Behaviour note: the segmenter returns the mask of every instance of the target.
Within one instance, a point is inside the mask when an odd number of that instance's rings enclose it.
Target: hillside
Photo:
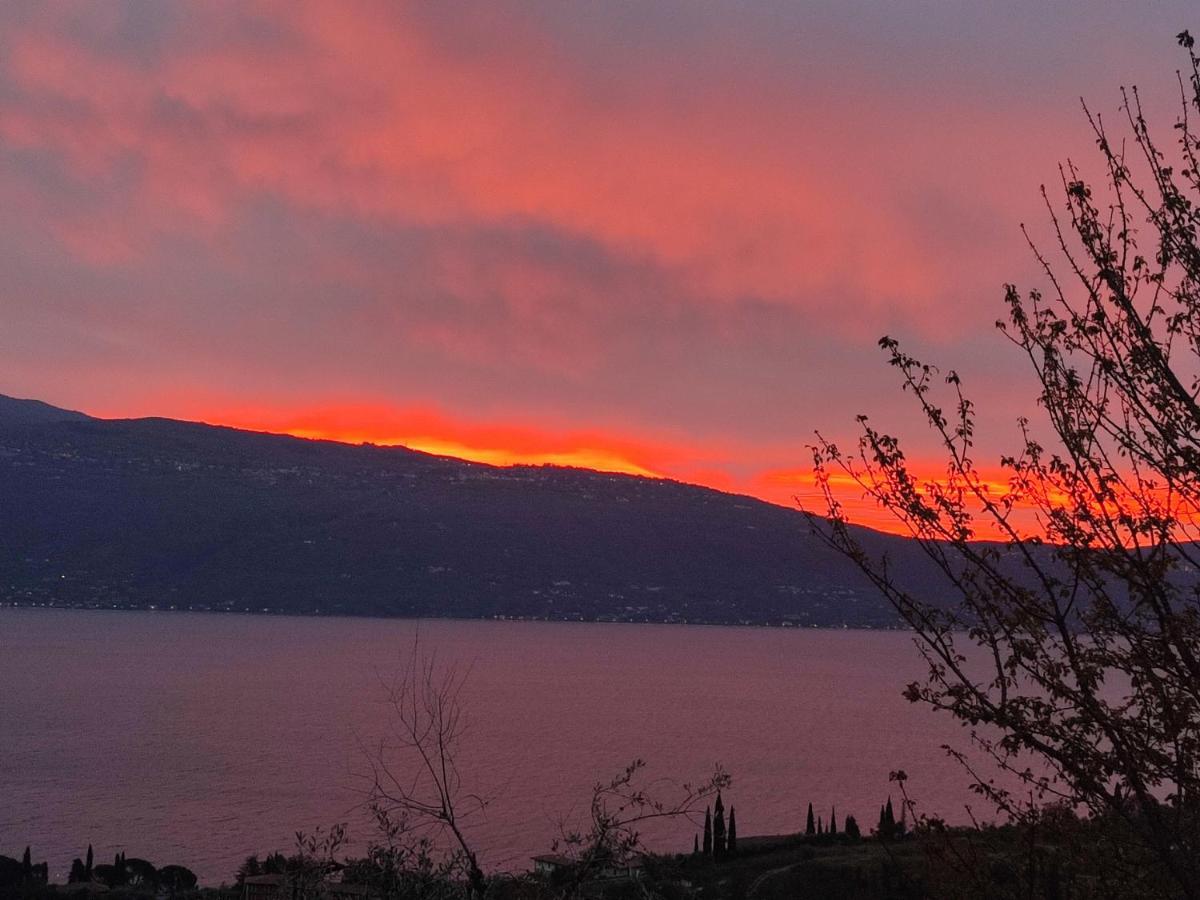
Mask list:
[[[895,615],[852,566],[817,540],[800,513],[752,499],[670,481],[552,467],[499,468],[394,448],[343,445],[163,419],[103,420],[3,397],[0,404],[0,602],[406,616],[512,617],[875,626],[894,625]],[[904,539],[863,532],[919,584],[929,574],[918,551]]]

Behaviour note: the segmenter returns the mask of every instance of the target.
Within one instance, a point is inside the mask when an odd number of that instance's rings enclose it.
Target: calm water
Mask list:
[[[100,860],[119,850],[163,864],[174,861],[192,867],[206,884],[230,880],[240,860],[252,852],[291,851],[294,831],[345,820],[359,837],[367,835],[359,805],[364,765],[360,742],[381,736],[388,722],[381,677],[393,675],[419,627],[423,646],[473,667],[463,700],[472,725],[461,763],[466,787],[497,797],[473,833],[487,867],[526,868],[528,855],[547,851],[560,819],[584,808],[591,784],[640,755],[654,776],[702,778],[718,760],[731,774],[741,836],[798,830],[808,802],[856,814],[864,828],[874,823],[893,768],[908,770],[912,790],[930,808],[956,819],[969,798],[964,774],[937,749],[943,741],[963,742],[963,732],[947,720],[907,704],[898,694],[906,679],[922,671],[910,637],[902,633],[583,624],[318,619],[190,614],[0,609],[0,853],[16,857],[28,843],[59,879],[91,841]],[[655,839],[660,849],[691,849],[692,826],[683,823]]]

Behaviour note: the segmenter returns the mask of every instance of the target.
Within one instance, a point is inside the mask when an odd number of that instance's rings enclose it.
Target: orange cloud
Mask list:
[[[824,496],[811,467],[765,471],[755,477],[756,494],[779,503],[785,497],[805,509],[819,513],[825,509]],[[829,483],[847,517],[854,523],[891,533],[908,534],[908,530],[887,510],[866,494],[853,478],[840,472],[830,472]],[[946,484],[944,469],[934,462],[917,460],[912,466],[913,475],[923,483]],[[981,482],[993,497],[998,498],[1008,491],[1008,474],[999,468],[982,473]],[[1040,532],[1033,506],[1026,504],[1017,511],[1013,523],[1034,533]],[[979,523],[981,530],[977,537],[984,539],[1004,540],[1007,536],[997,527],[981,516]]]
[[[1138,485],[1136,479],[1131,479],[1127,490],[1117,489],[1117,496],[1104,504],[1088,504],[1099,513],[1103,507],[1110,522],[1121,522],[1123,512],[1135,519],[1146,517],[1150,508],[1177,520],[1182,540],[1190,540],[1200,527],[1200,515],[1193,498],[1164,490],[1153,484]],[[829,476],[829,485],[850,521],[886,532],[910,534],[889,511],[868,495],[852,476],[834,470]],[[818,513],[825,509],[824,495],[811,468],[767,471],[753,479],[759,489],[752,492],[766,499],[776,499],[785,491],[795,504]],[[1047,536],[1043,503],[1069,510],[1075,507],[1075,498],[1060,486],[1048,486],[1042,488],[1043,497],[1034,497],[1024,490],[1018,494],[1007,522],[1022,536]],[[975,539],[1007,541],[1011,536],[984,511],[981,502],[968,496],[964,505],[974,515]],[[990,501],[997,503],[1012,491],[1010,470],[995,467],[978,471],[978,483]],[[935,485],[943,489],[950,487],[944,467],[917,459],[910,463],[910,472],[922,486]],[[1116,531],[1132,542],[1119,525]]]
[[[247,409],[212,411],[196,416],[204,421],[245,429],[288,434],[304,438],[405,447],[416,450],[500,466],[525,465],[556,465],[651,477],[666,477],[673,465],[696,455],[696,451],[586,431],[551,431],[531,425],[457,420],[431,409],[348,404],[291,412]]]

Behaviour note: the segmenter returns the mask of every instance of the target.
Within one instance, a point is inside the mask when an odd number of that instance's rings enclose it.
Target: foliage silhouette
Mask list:
[[[1123,896],[1200,896],[1200,608],[1197,581],[1200,492],[1200,205],[1200,139],[1192,119],[1200,110],[1200,67],[1191,35],[1179,34],[1188,69],[1177,76],[1180,101],[1173,149],[1162,143],[1148,123],[1138,89],[1121,90],[1124,139],[1115,139],[1102,116],[1083,106],[1102,161],[1107,188],[1098,191],[1073,161],[1060,166],[1063,213],[1043,190],[1057,263],[1025,232],[1048,286],[1045,291],[1007,287],[1008,322],[997,323],[1038,378],[1044,424],[1020,419],[1021,448],[1000,460],[1008,482],[998,489],[981,474],[975,459],[976,411],[955,371],[942,375],[886,337],[879,342],[946,454],[945,477],[930,480],[913,473],[899,441],[860,416],[862,435],[854,453],[819,438],[813,457],[829,518],[810,517],[817,531],[858,565],[915,631],[928,664],[927,678],[906,688],[907,698],[950,713],[970,728],[972,741],[1021,789],[1006,788],[955,748],[947,748],[970,770],[976,788],[1016,823],[1036,828],[1054,804],[1089,815],[1094,877],[1119,882]],[[830,479],[844,473],[904,524],[940,572],[958,604],[935,605],[869,552],[849,529]],[[948,395],[948,409],[938,397],[938,380]],[[998,533],[1002,542],[978,541]]]

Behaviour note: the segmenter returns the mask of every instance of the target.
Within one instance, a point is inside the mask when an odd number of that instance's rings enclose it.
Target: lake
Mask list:
[[[899,692],[923,668],[908,633],[651,625],[264,617],[166,612],[105,612],[0,608],[0,854],[18,857],[28,843],[58,881],[92,842],[99,862],[119,850],[160,864],[187,864],[208,884],[230,881],[245,855],[292,850],[295,830],[346,821],[354,838],[369,837],[361,805],[366,763],[362,748],[385,734],[389,721],[384,687],[419,633],[422,647],[471,669],[462,701],[470,726],[459,760],[465,788],[495,798],[471,832],[486,868],[527,869],[529,855],[548,851],[563,818],[585,812],[592,784],[641,756],[651,778],[702,780],[719,761],[734,778],[725,802],[736,805],[740,836],[798,831],[810,800],[821,815],[854,813],[866,832],[890,791],[888,772],[903,767],[923,808],[960,821],[971,798],[966,775],[938,749],[945,741],[963,745],[967,734],[947,718],[906,703]],[[694,826],[682,821],[653,834],[653,849],[691,851]]]

